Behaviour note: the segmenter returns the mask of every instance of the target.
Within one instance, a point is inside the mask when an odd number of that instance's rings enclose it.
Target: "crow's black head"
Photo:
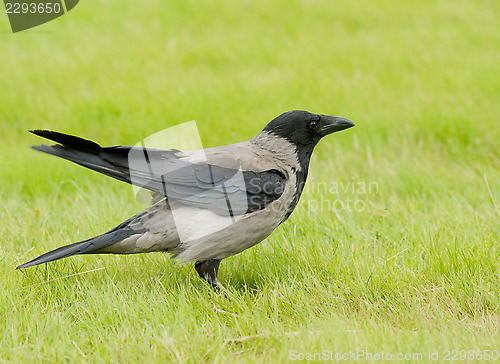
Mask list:
[[[314,147],[322,137],[331,133],[355,126],[350,120],[341,117],[315,114],[306,111],[298,110],[294,110],[282,114],[271,121],[262,131],[268,132],[285,139],[295,144],[298,148],[305,147]]]

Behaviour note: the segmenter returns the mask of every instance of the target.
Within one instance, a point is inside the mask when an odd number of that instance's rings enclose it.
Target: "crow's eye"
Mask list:
[[[309,128],[313,129],[313,130],[317,128],[318,124],[318,122],[316,121],[311,121],[308,125]]]

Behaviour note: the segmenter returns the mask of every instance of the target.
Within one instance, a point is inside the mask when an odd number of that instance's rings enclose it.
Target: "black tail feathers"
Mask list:
[[[83,241],[64,246],[44,254],[26,263],[19,265],[16,269],[21,269],[26,268],[76,255],[80,254],[97,253],[97,250],[123,240],[136,233],[134,230],[128,229],[119,229],[117,230],[113,230],[102,235]]]
[[[75,150],[84,151],[92,153],[98,153],[103,148],[98,144],[89,140],[74,136],[53,131],[45,130],[31,130],[30,132],[38,136],[51,140],[60,144],[65,147],[71,148]]]
[[[104,148],[92,141],[78,137],[57,132],[45,130],[32,130],[31,133],[59,143],[55,145],[38,145],[32,147],[33,149],[65,159],[80,165],[124,182],[131,183],[128,165],[128,154],[131,147],[108,147]]]

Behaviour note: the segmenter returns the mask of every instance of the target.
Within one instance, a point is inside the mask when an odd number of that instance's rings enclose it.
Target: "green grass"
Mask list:
[[[6,16],[0,16],[0,48],[2,64],[0,75],[0,171],[0,362],[282,362],[292,359],[292,352],[360,351],[427,354],[438,349],[441,362],[447,350],[500,350],[500,216],[494,202],[500,205],[500,49],[499,2],[494,0],[466,1],[425,0],[414,3],[388,0],[354,2],[300,1],[147,1],[136,3],[84,1],[62,18],[25,32],[11,35]],[[279,112],[297,108],[349,117],[357,127],[322,140],[313,157],[307,189],[292,217],[263,243],[221,263],[220,279],[232,295],[231,301],[213,291],[197,278],[192,265],[177,265],[163,254],[75,257],[19,272],[15,266],[55,247],[102,233],[145,207],[134,200],[130,187],[74,165],[33,151],[27,147],[42,141],[26,132],[32,128],[47,128],[83,136],[105,145],[130,144],[169,126],[196,119],[205,148],[249,139]]]

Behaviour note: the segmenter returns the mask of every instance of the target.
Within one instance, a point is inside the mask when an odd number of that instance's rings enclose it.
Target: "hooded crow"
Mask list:
[[[53,250],[17,267],[26,268],[79,254],[97,254],[104,253],[125,254],[155,252],[166,252],[181,262],[194,262],[197,273],[214,287],[218,287],[217,274],[221,260],[251,247],[265,239],[283,222],[290,216],[299,201],[307,176],[310,159],[314,148],[321,138],[329,134],[354,126],[350,120],[341,117],[315,114],[305,111],[294,110],[284,113],[269,122],[262,131],[249,141],[224,146],[193,151],[185,151],[123,146],[102,147],[91,141],[77,137],[47,130],[35,130],[31,133],[53,141],[58,144],[34,146],[33,149],[63,158],[106,175],[150,191],[153,197],[153,205],[104,234]]]

